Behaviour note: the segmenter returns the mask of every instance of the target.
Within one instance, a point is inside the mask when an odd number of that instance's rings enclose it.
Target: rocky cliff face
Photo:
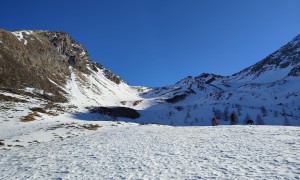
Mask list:
[[[4,30],[0,30],[0,88],[3,89],[18,93],[28,93],[26,89],[30,88],[43,93],[35,93],[33,95],[56,102],[66,102],[67,100],[65,96],[67,92],[63,89],[71,75],[70,66],[77,70],[78,74],[91,74],[91,71],[97,71],[98,68],[104,71],[107,78],[119,85],[122,80],[110,71],[104,68],[100,65],[90,60],[87,52],[83,46],[75,41],[67,34],[63,32],[43,31],[23,31],[9,32]]]

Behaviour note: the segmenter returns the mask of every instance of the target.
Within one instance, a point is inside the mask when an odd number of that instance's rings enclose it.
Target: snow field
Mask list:
[[[64,111],[55,108],[45,109],[45,105],[49,102],[43,100],[14,94],[0,91],[0,95],[3,95],[7,97],[16,98],[20,100],[25,100],[28,102],[17,102],[19,103],[8,101],[0,102],[0,149],[11,149],[25,146],[29,146],[33,144],[51,141],[61,141],[66,139],[93,133],[96,132],[89,127],[99,124],[99,128],[112,128],[112,125],[120,125],[120,123],[108,121],[106,122],[95,121],[101,119],[100,115],[88,113],[88,110],[82,111],[78,114],[78,110],[73,108],[67,104],[63,104]],[[22,122],[21,119],[34,111],[30,108],[40,108],[46,111],[46,113],[39,112],[34,116],[35,120],[28,122]],[[70,113],[63,112],[65,111],[70,111]],[[63,105],[56,104],[59,107]],[[54,115],[47,114],[47,113],[51,113]]]
[[[265,126],[228,126],[206,127],[179,127],[148,125],[140,126],[132,124],[112,128],[100,129],[95,133],[62,141],[52,141],[11,150],[0,150],[0,179],[73,179],[300,179],[300,134],[299,127]]]

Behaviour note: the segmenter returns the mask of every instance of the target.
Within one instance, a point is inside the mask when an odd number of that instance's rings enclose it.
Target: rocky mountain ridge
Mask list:
[[[253,76],[253,79],[259,77],[262,73],[276,69],[284,69],[290,67],[291,67],[285,76],[279,78],[295,77],[299,77],[300,73],[300,64],[299,66],[300,58],[300,35],[298,35],[291,41],[273,53],[257,63],[245,69],[238,73],[231,75],[234,77],[240,77],[237,79],[245,79],[249,76]]]
[[[67,33],[51,31],[23,31],[9,32],[4,30],[0,30],[0,61],[1,65],[0,78],[0,88],[19,93],[26,93],[25,88],[31,88],[43,90],[46,93],[40,94],[40,97],[56,102],[67,102],[66,93],[62,88],[66,83],[71,74],[70,66],[80,74],[81,73],[88,75],[93,71],[102,70],[106,78],[117,84],[123,82],[120,78],[107,69],[103,68],[100,64],[91,61],[86,50],[83,46],[72,39]]]

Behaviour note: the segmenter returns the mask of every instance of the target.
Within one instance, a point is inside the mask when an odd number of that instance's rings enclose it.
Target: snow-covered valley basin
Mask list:
[[[228,126],[206,127],[178,127],[151,125],[133,125],[128,124],[114,128],[97,130],[95,133],[63,140],[46,142],[9,150],[0,149],[0,179],[300,179],[300,128],[283,126]]]

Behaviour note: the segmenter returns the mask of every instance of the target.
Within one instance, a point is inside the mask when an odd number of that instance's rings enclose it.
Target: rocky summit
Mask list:
[[[0,88],[4,90],[19,94],[28,94],[27,89],[35,89],[31,94],[54,102],[67,102],[66,94],[69,94],[62,87],[66,85],[67,81],[71,74],[71,68],[79,75],[89,75],[93,71],[97,71],[97,68],[104,70],[107,78],[118,84],[122,81],[119,77],[114,74],[100,65],[90,60],[87,52],[83,46],[75,41],[66,33],[58,31],[23,31],[9,32],[4,30],[0,30],[0,59],[1,67],[0,76]]]

